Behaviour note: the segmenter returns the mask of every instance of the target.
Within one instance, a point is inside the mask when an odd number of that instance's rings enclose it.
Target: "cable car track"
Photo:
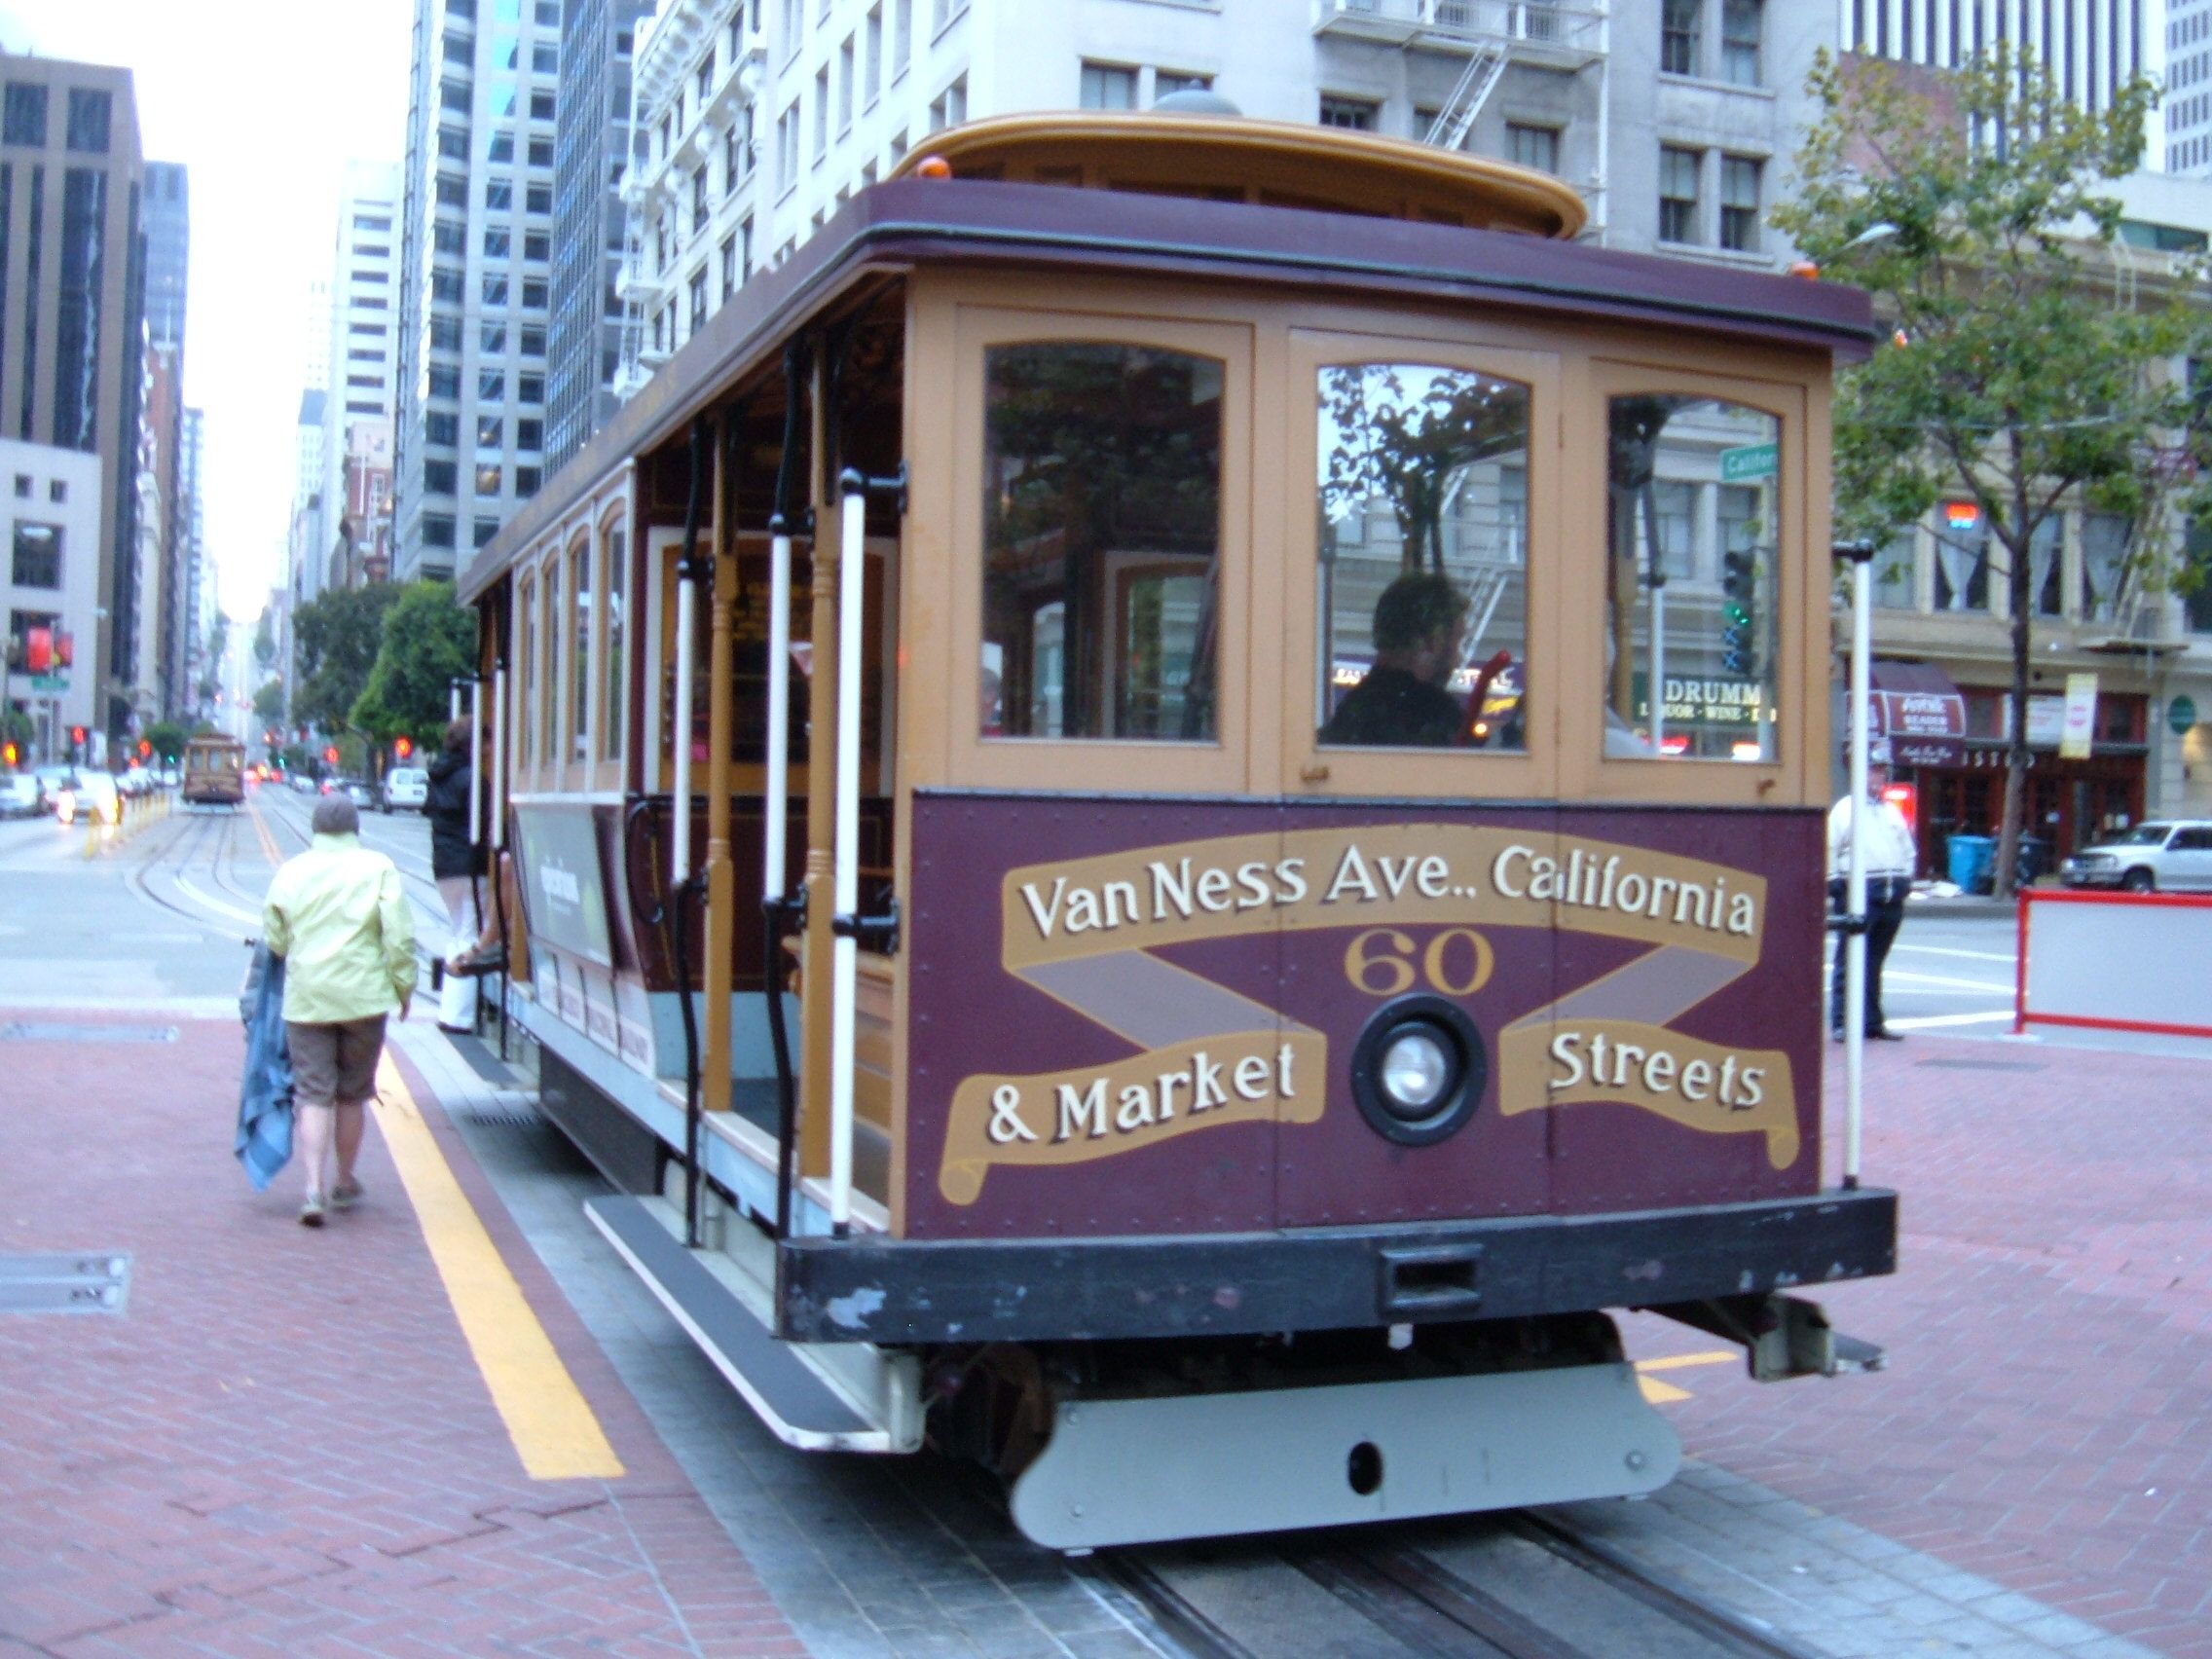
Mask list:
[[[1348,1647],[1345,1631],[1313,1634],[1317,1651],[1435,1655],[1445,1659],[1611,1659],[1628,1652],[1663,1659],[1814,1659],[1813,1654],[1757,1619],[1724,1606],[1617,1549],[1541,1511],[1492,1516],[1455,1530],[1465,1542],[1441,1545],[1403,1537],[1404,1530],[1328,1531],[1258,1544],[1239,1562],[1235,1543],[1103,1552],[1094,1569],[1141,1605],[1172,1648],[1192,1659],[1261,1659],[1285,1650],[1292,1625],[1311,1629],[1282,1589],[1286,1567],[1354,1620]]]

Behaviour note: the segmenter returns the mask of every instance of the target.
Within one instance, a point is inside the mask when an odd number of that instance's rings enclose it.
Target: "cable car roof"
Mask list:
[[[1549,174],[1462,151],[1357,130],[1216,114],[1184,115],[1158,109],[1146,112],[1047,112],[999,116],[941,131],[908,152],[890,176],[910,176],[931,161],[943,161],[956,178],[986,178],[1311,209],[1572,239],[1586,223],[1586,207],[1575,189]]]

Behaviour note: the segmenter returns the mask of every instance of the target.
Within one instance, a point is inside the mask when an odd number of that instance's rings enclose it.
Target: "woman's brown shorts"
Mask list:
[[[331,1023],[286,1022],[287,1042],[293,1075],[295,1104],[312,1106],[362,1102],[375,1095],[375,1075],[383,1042],[387,1016],[381,1015]]]

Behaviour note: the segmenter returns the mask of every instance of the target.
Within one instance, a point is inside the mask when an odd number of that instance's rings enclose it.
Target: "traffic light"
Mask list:
[[[405,736],[400,736],[394,742],[394,754],[396,758],[403,761],[408,759],[413,752],[413,745],[411,739]]]
[[[1756,569],[1751,551],[1728,551],[1722,558],[1721,667],[1728,675],[1749,678],[1754,674],[1754,630]]]
[[[141,760],[147,759],[152,754],[150,740],[141,739],[137,747],[138,756]]]
[[[81,747],[86,741],[87,737],[87,728],[82,725],[75,725],[70,728],[72,743]]]
[[[339,761],[339,752],[335,746],[325,747],[322,757],[326,763],[335,764]]]
[[[0,761],[12,767],[18,763],[18,754],[17,745],[13,742],[8,742],[0,746]]]

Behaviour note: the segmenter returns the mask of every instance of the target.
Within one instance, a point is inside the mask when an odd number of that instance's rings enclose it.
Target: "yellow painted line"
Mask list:
[[[1742,1358],[1740,1350],[1714,1350],[1687,1354],[1656,1357],[1638,1361],[1635,1366],[1643,1399],[1652,1404],[1668,1403],[1692,1398],[1687,1390],[1651,1377],[1652,1372],[1723,1363]]]
[[[1636,1370],[1642,1373],[1739,1361],[1743,1358],[1742,1350],[1714,1350],[1689,1354],[1658,1357],[1637,1361]]]
[[[283,863],[280,853],[257,807],[249,799],[246,803],[246,809],[261,843],[267,863],[273,869]]]
[[[381,1060],[375,1114],[468,1346],[527,1474],[537,1480],[620,1477],[625,1471],[602,1428],[454,1175],[388,1053]]]

